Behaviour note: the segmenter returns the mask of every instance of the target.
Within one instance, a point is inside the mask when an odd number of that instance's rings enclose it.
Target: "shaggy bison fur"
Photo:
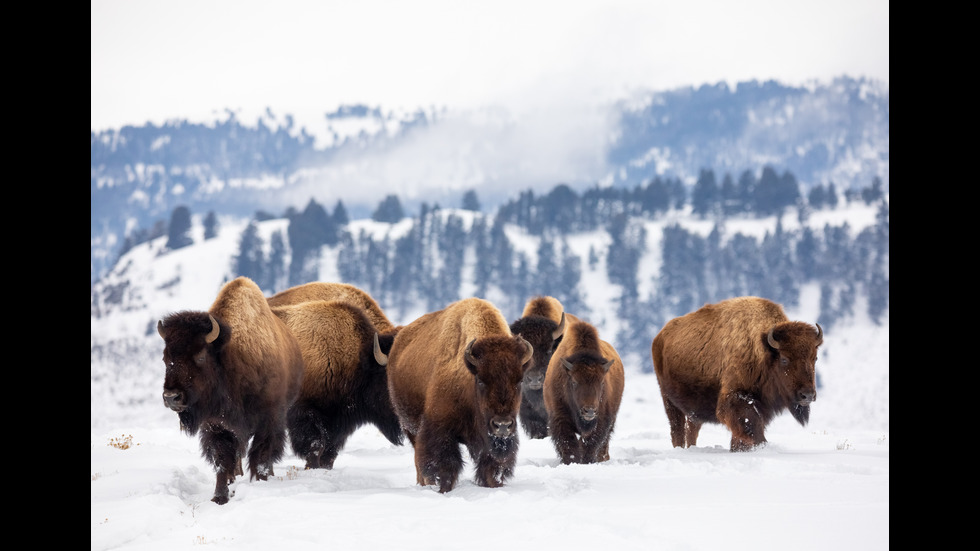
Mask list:
[[[730,450],[734,452],[750,450],[767,442],[764,433],[765,426],[781,411],[789,410],[798,422],[805,426],[809,419],[810,405],[816,398],[815,363],[823,335],[821,327],[789,320],[779,304],[760,297],[738,297],[711,304],[667,322],[652,342],[652,359],[669,423],[673,447],[695,446],[703,422],[725,424],[731,432]]]
[[[402,427],[414,448],[418,485],[438,485],[440,493],[449,492],[455,487],[463,462],[460,446],[465,446],[476,466],[475,481],[479,486],[498,487],[513,475],[518,445],[517,417],[521,398],[520,386],[534,350],[525,339],[513,335],[499,310],[484,299],[468,298],[454,303],[439,311],[426,314],[401,329],[395,337],[389,356],[388,379],[391,398]]]
[[[258,286],[248,278],[240,277],[225,285],[208,311],[183,311],[172,314],[158,322],[157,329],[164,341],[163,361],[166,367],[163,389],[164,405],[177,413],[181,428],[191,436],[199,433],[203,457],[217,469],[216,484],[212,501],[222,505],[229,500],[229,486],[242,471],[242,458],[251,439],[247,455],[251,479],[265,480],[274,473],[273,466],[282,456],[287,436],[286,419],[288,409],[298,395],[303,371],[303,360],[299,345],[289,330],[272,312]]]
[[[519,334],[531,344],[534,350],[533,360],[526,372],[521,387],[522,396],[519,419],[526,434],[533,439],[542,439],[548,436],[548,420],[543,395],[543,386],[548,366],[555,348],[561,340],[565,327],[565,315],[562,304],[555,298],[548,296],[538,296],[528,301],[520,318],[510,325],[511,332],[515,335]]]
[[[548,413],[551,439],[563,464],[603,462],[609,459],[609,444],[624,391],[624,368],[620,357],[612,345],[600,338],[594,326],[570,315],[564,336],[554,353],[547,371],[543,394]]]
[[[306,468],[332,468],[334,461],[351,434],[362,425],[373,423],[392,444],[402,445],[402,433],[388,394],[386,366],[387,362],[386,351],[390,350],[394,333],[380,336],[365,311],[348,302],[315,300],[271,308],[273,312],[284,322],[299,342],[306,365],[299,397],[289,411],[287,421],[292,449],[296,455],[306,460]]]

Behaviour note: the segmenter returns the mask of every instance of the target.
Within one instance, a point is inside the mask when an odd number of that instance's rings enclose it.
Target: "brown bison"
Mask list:
[[[157,329],[165,343],[163,358],[166,368],[163,390],[164,405],[177,412],[182,430],[193,436],[199,432],[203,456],[216,468],[217,474],[213,501],[222,505],[229,500],[228,485],[242,472],[241,460],[251,439],[248,455],[250,479],[265,480],[274,473],[273,466],[282,456],[285,447],[287,410],[298,395],[303,371],[303,360],[299,345],[289,330],[272,312],[258,286],[248,278],[240,277],[225,285],[208,311],[183,311],[172,314],[158,322]]]
[[[652,358],[670,427],[673,447],[688,447],[696,444],[700,428],[704,422],[725,424],[732,433],[730,451],[746,451],[766,443],[764,428],[781,411],[788,409],[799,423],[805,426],[808,421],[811,403],[816,399],[815,364],[823,335],[821,327],[788,320],[781,306],[769,300],[756,297],[738,297],[711,304],[667,322],[652,342]]]
[[[402,445],[402,433],[388,394],[385,351],[389,350],[394,339],[394,332],[379,336],[367,313],[359,307],[346,302],[317,300],[273,307],[272,311],[285,323],[299,342],[305,365],[305,370],[300,395],[289,411],[287,421],[292,450],[306,461],[306,468],[332,468],[334,461],[350,435],[363,424],[374,424],[392,444]]]
[[[269,305],[273,307],[282,306],[317,300],[337,300],[349,303],[359,307],[364,311],[377,331],[383,334],[392,332],[396,329],[374,299],[366,292],[352,285],[333,282],[310,282],[284,290],[268,298]]]
[[[389,355],[388,378],[391,399],[403,429],[414,448],[418,485],[438,484],[441,494],[452,490],[463,467],[460,445],[465,445],[475,465],[475,482],[482,487],[499,487],[513,474],[518,446],[517,416],[521,399],[520,385],[533,353],[532,346],[522,337],[513,335],[499,310],[484,299],[468,298],[451,304],[442,310],[426,314],[401,329],[396,336]]]
[[[623,364],[620,357],[612,345],[600,339],[594,326],[570,315],[563,339],[552,356],[546,375],[543,395],[548,414],[550,433],[555,448],[563,464],[603,462],[609,459],[608,448],[623,394],[625,377]]]
[[[561,302],[551,296],[539,296],[531,299],[526,304],[521,318],[510,324],[512,334],[519,334],[531,344],[534,350],[533,362],[526,372],[521,386],[522,396],[519,419],[526,434],[533,439],[542,439],[548,436],[547,414],[543,397],[543,387],[546,371],[556,346],[561,340],[565,327],[565,314]]]

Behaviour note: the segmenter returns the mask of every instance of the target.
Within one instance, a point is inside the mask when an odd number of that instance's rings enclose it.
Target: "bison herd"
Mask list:
[[[180,311],[161,319],[156,326],[164,342],[164,405],[177,413],[182,431],[200,437],[202,455],[217,471],[213,502],[227,503],[230,483],[243,474],[242,461],[246,458],[251,479],[267,480],[289,443],[294,454],[306,461],[306,468],[331,469],[349,436],[362,425],[374,425],[392,444],[401,445],[406,437],[414,450],[417,484],[436,486],[441,493],[452,491],[464,466],[463,446],[474,464],[476,485],[498,488],[514,474],[521,430],[532,439],[550,438],[561,464],[609,461],[609,444],[624,391],[625,374],[621,357],[592,325],[569,312],[553,297],[532,297],[519,319],[509,325],[495,305],[481,298],[465,298],[402,326],[393,325],[371,295],[349,284],[317,282],[296,286],[267,298],[252,280],[241,276],[224,285],[208,311]],[[787,409],[802,426],[808,422],[810,404],[816,399],[815,360],[823,335],[821,327],[788,320],[780,305],[759,297],[739,297],[708,305],[667,322],[652,341],[652,359],[675,448],[694,446],[702,423],[722,423],[731,431],[731,451],[748,451],[766,443],[764,428],[777,414]]]

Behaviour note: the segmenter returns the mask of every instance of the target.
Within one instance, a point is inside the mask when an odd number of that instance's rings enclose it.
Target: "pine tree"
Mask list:
[[[692,212],[703,219],[712,213],[718,205],[720,197],[720,191],[717,184],[713,170],[702,168],[692,191],[691,200]]]
[[[191,216],[189,208],[182,205],[175,207],[172,213],[168,227],[168,239],[166,246],[168,249],[175,250],[191,245],[193,241],[189,234],[191,227]]]
[[[348,213],[342,201],[338,199],[331,216],[334,224],[339,228],[347,225],[350,221]]]
[[[270,252],[265,272],[266,278],[266,282],[262,288],[270,293],[275,293],[286,288],[288,284],[287,274],[288,270],[286,263],[287,251],[285,239],[281,230],[275,230],[270,237]]]
[[[463,196],[462,201],[462,209],[467,210],[478,212],[482,209],[475,190],[470,189],[466,191]]]
[[[392,194],[385,197],[379,204],[377,208],[372,215],[372,219],[379,222],[396,223],[404,218],[405,214],[397,195]]]
[[[233,275],[248,277],[260,285],[265,281],[265,261],[263,249],[265,243],[259,234],[257,224],[253,219],[245,228],[239,238],[238,254],[233,258],[232,271]]]
[[[215,212],[211,209],[207,214],[203,222],[204,228],[204,239],[207,240],[217,237],[219,225]]]

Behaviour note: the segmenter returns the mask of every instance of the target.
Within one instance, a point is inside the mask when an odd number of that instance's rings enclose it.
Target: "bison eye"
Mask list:
[[[789,362],[788,358],[781,356],[780,359],[780,363],[782,366],[786,366],[790,363]]]
[[[206,360],[206,358],[205,354],[202,354],[195,357],[195,360],[198,365],[204,365]]]

